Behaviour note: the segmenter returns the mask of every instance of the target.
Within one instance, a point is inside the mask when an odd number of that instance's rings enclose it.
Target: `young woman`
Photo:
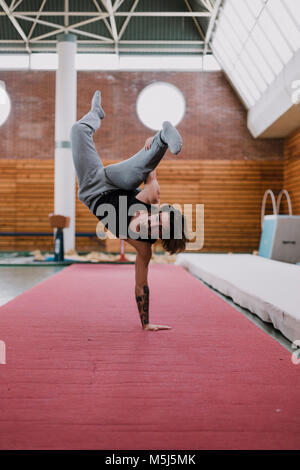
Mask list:
[[[170,122],[164,122],[162,130],[146,140],[144,148],[130,158],[119,163],[104,167],[93,142],[93,135],[100,126],[105,114],[101,106],[101,96],[100,91],[96,91],[93,97],[90,111],[72,127],[71,136],[73,159],[79,186],[78,197],[104,224],[111,231],[119,238],[124,239],[136,249],[136,273],[135,294],[142,326],[146,330],[155,331],[161,329],[169,329],[168,326],[149,324],[149,304],[148,267],[152,254],[152,245],[160,238],[166,251],[173,253],[184,251],[186,243],[184,218],[180,211],[169,205],[160,206],[159,193],[159,187],[155,169],[169,148],[173,154],[178,154],[182,146],[182,140],[180,135]],[[106,216],[110,208],[116,217],[110,218]],[[144,182],[143,191],[137,188]]]

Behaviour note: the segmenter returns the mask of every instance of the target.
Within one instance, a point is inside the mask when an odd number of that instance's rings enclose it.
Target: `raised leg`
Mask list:
[[[116,164],[113,164],[105,167],[105,172],[106,176],[110,182],[121,189],[130,190],[136,189],[142,182],[146,181],[148,176],[157,166],[165,154],[169,146],[162,141],[159,131],[154,137],[151,147],[149,150],[142,149],[137,153],[128,159]]]
[[[71,133],[71,139],[74,165],[76,170],[79,187],[78,195],[79,199],[87,205],[92,211],[92,204],[96,196],[107,190],[114,189],[119,189],[132,190],[138,188],[142,182],[145,182],[148,176],[157,166],[169,148],[171,152],[177,154],[181,151],[182,140],[177,130],[168,122],[163,122],[163,129],[154,136],[151,146],[149,150],[142,149],[130,158],[119,163],[110,165],[104,168],[101,160],[95,148],[93,140],[93,134],[100,126],[105,114],[101,106],[101,95],[98,90],[94,95],[90,112],[88,113],[73,126]]]
[[[93,135],[99,128],[101,124],[101,120],[104,118],[105,114],[101,106],[101,96],[100,91],[96,91],[92,99],[91,110],[72,127],[71,134],[71,140],[74,164],[78,179],[79,185],[92,174],[100,168],[104,168],[102,162],[95,148],[93,140]]]
[[[71,140],[73,159],[77,175],[79,186],[83,185],[85,180],[90,179],[92,176],[98,169],[103,168],[102,162],[95,148],[93,137],[95,130],[99,128],[101,122],[99,117],[91,111],[79,121],[74,124],[71,131]]]
[[[78,181],[79,190],[78,195],[79,199],[89,207],[92,199],[99,194],[104,191],[115,188],[107,182],[104,172],[103,164],[96,150],[93,139],[94,132],[100,127],[104,114],[100,102],[100,92],[96,92],[93,98],[91,110],[81,119],[73,125],[71,132],[71,140],[73,159]]]

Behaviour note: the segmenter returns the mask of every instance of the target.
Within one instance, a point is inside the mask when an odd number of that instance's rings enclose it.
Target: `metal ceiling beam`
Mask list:
[[[173,44],[178,45],[204,45],[204,41],[186,40],[175,40],[177,41],[169,40],[138,40],[140,41],[132,40],[120,40],[120,44],[130,45],[131,44],[152,45],[150,44],[159,45],[169,45]],[[53,40],[44,41],[42,40],[34,40],[30,41],[35,44],[46,44],[51,43],[56,44],[56,39]],[[0,40],[0,43],[13,43],[11,44],[19,43],[23,44],[23,40]],[[100,41],[78,40],[78,42],[87,43],[97,43]],[[113,40],[111,40],[111,44],[113,44]]]
[[[193,21],[199,34],[202,39],[205,40],[205,36],[195,16],[192,17]],[[188,0],[184,0],[187,7],[190,12],[194,12],[193,11],[190,4]]]
[[[194,12],[196,11],[190,12],[183,11],[179,12],[156,12],[150,11],[148,12],[115,12],[115,16],[120,16],[151,17],[204,17],[210,17],[212,13],[208,12]]]
[[[128,53],[127,52],[131,53],[133,52],[138,53],[142,52],[143,53],[154,53],[158,54],[165,53],[171,54],[170,53],[179,55],[185,53],[198,53],[202,51],[202,49],[200,48],[163,48],[165,49],[159,48],[121,48],[123,49],[119,51]]]
[[[11,4],[10,9],[11,12],[15,10],[22,2],[24,0],[20,0],[16,2],[14,1],[16,0],[13,0]]]
[[[43,42],[40,40],[45,39],[45,36],[49,37],[57,35],[61,33],[68,32],[70,32],[78,35],[79,34],[83,36],[92,37],[97,38],[99,42],[100,41],[104,43],[108,43],[113,42],[112,40],[105,38],[101,36],[95,35],[93,33],[89,33],[81,30],[77,30],[76,28],[70,28],[66,30],[60,29],[62,30],[57,30],[53,32],[45,34],[35,38],[32,38],[30,42],[31,44],[37,42]],[[45,43],[49,42],[44,40],[43,43]]]
[[[115,0],[115,1],[113,8],[115,12],[122,4],[125,0]]]
[[[76,23],[66,27],[61,25],[49,22],[42,20],[36,20],[36,18],[32,18],[27,16],[23,16],[23,14],[17,14],[17,12],[14,16],[21,19],[29,21],[38,21],[36,22],[42,24],[55,28],[58,28],[53,31],[43,34],[37,37],[32,38],[32,41],[45,38],[65,32],[71,32],[78,27],[97,21],[98,21],[103,17],[90,18],[87,20],[82,21],[78,23]],[[105,41],[110,41],[110,39],[103,36],[98,36]],[[85,31],[80,32],[84,35]]]
[[[201,2],[206,9],[211,12],[213,11],[213,6],[210,0],[201,0]]]
[[[47,51],[54,50],[50,44],[57,42],[51,38],[61,33],[73,32],[78,35],[87,37],[87,39],[78,41],[81,45],[81,51],[104,51],[104,48],[90,47],[91,44],[107,45],[106,52],[118,52],[118,46],[122,46],[121,52],[175,53],[200,52],[204,49],[209,51],[209,42],[196,18],[206,17],[212,19],[213,13],[193,11],[188,0],[184,0],[188,11],[178,12],[163,11],[159,12],[139,12],[135,11],[140,0],[133,0],[130,11],[124,12],[117,11],[125,0],[93,0],[92,1],[97,10],[93,12],[77,12],[69,11],[69,0],[64,0],[64,11],[45,11],[44,7],[47,0],[41,0],[41,5],[38,11],[32,12],[15,10],[23,0],[12,0],[10,4],[11,10],[7,5],[7,0],[0,0],[0,4],[4,11],[0,12],[0,16],[7,15],[18,31],[24,42],[24,46],[30,52],[29,45],[33,47],[35,51],[40,50]],[[159,41],[125,40],[121,39],[132,17],[188,17],[192,18],[199,33],[199,41],[184,41],[163,40]],[[81,30],[81,27],[97,21],[104,21],[111,37],[107,37]],[[54,29],[53,30],[32,38],[37,23]],[[18,19],[33,22],[28,38],[18,23]],[[48,16],[64,17],[64,25],[41,19]],[[124,17],[125,19],[118,34],[115,17]],[[80,17],[85,19],[70,25],[68,17]],[[1,41],[1,51],[4,50],[4,44],[16,44],[22,41]],[[44,48],[37,49],[38,44],[43,44]],[[209,0],[204,0],[209,8]],[[103,8],[98,4],[103,3]],[[170,49],[171,44],[175,47]],[[7,47],[8,51],[13,49]],[[24,50],[20,48],[16,50]]]
[[[64,0],[64,9],[65,13],[64,20],[64,25],[67,27],[69,24],[69,19],[68,15],[69,7],[69,0]]]
[[[11,22],[21,37],[24,41],[26,48],[30,54],[30,50],[28,44],[28,39],[25,33],[21,27],[18,22],[14,17],[5,1],[6,0],[0,0],[0,4],[5,13],[8,17]]]
[[[69,27],[63,27],[60,25],[55,23],[49,22],[35,18],[26,17],[22,18],[22,15],[17,15],[26,21],[31,21],[45,26],[54,27],[54,31],[50,34],[52,35],[57,34],[61,32],[74,32],[74,33],[89,37],[93,37],[102,41],[107,42],[114,41],[107,38],[105,37],[94,33],[90,33],[86,31],[75,28],[76,24],[68,26]],[[37,39],[37,37],[31,39],[32,42],[35,42]]]
[[[102,3],[108,12],[109,14],[109,19],[112,32],[113,39],[115,44],[115,53],[118,54],[118,33],[115,19],[113,6],[112,5],[112,1],[110,0],[101,0]]]
[[[39,14],[38,14],[35,19],[34,23],[32,25],[28,35],[28,41],[29,41],[37,24],[37,22],[39,18]],[[39,10],[40,13],[43,9],[47,0],[43,0]]]
[[[164,53],[171,54],[175,54],[179,55],[187,53],[198,54],[202,52],[203,48],[197,48],[192,48],[130,48],[123,48],[119,51],[122,53],[137,53],[160,54]],[[86,47],[86,41],[77,41],[78,47],[78,52],[82,52],[89,53],[93,52],[106,53],[114,53],[114,45],[112,44],[110,48],[108,47],[97,47],[97,43],[93,43],[95,47],[90,46]],[[51,47],[50,44],[47,48],[38,46],[33,48],[32,53],[37,52],[51,53],[50,52],[57,53],[56,40]],[[25,53],[26,51],[25,45],[18,47],[0,47],[0,52],[8,52],[17,51]]]
[[[87,32],[80,29],[73,28],[69,30],[69,31],[74,33],[78,35],[84,36],[97,39],[99,42],[106,43],[114,43],[113,39],[106,38],[100,35],[98,35],[94,33]]]
[[[128,16],[124,21],[120,30],[119,35],[119,40],[120,40],[126,29],[131,18],[131,17]],[[130,10],[131,13],[134,12],[134,11],[137,6],[139,2],[139,0],[134,0],[134,2]]]
[[[211,17],[212,13],[208,12],[188,12],[184,11],[178,12],[179,11],[173,12],[168,11],[166,12],[155,12],[151,11],[145,12],[123,12],[115,11],[113,16],[120,17],[134,16],[139,17],[201,17]],[[91,17],[98,17],[100,13],[96,12],[73,12],[69,11],[68,16]],[[66,12],[50,11],[43,11],[40,16],[64,16]],[[37,11],[21,11],[22,15],[27,16],[32,16],[36,15]],[[109,17],[109,13],[103,13],[101,19],[105,17]],[[0,12],[0,16],[3,16],[7,13],[3,12]]]
[[[177,45],[181,44],[186,45],[186,44],[195,45],[204,45],[205,43],[204,41],[200,40],[150,40],[120,40],[119,44],[164,44],[169,45],[173,44]]]
[[[105,17],[104,16],[103,20],[111,36],[112,38],[113,36],[113,35],[111,27],[109,23]],[[95,6],[99,13],[103,13],[103,12],[97,1],[98,0],[92,0],[94,5],[95,5]]]

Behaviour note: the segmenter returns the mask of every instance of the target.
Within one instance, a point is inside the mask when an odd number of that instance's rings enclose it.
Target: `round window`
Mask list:
[[[163,121],[170,121],[175,126],[179,124],[183,117],[185,112],[185,100],[181,91],[172,84],[164,82],[156,82],[149,85],[142,90],[138,97],[136,106],[138,117],[145,126],[153,130],[157,130],[161,129]]]
[[[9,115],[11,107],[10,99],[6,91],[5,87],[5,83],[2,81],[0,81],[0,126],[5,122]]]

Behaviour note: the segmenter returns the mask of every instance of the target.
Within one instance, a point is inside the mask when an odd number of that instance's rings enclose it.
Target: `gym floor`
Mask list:
[[[31,285],[43,279],[39,284],[1,307],[0,324],[1,338],[7,346],[7,364],[0,368],[1,416],[0,422],[1,448],[6,449],[275,449],[298,448],[299,417],[295,411],[300,379],[291,360],[291,354],[269,335],[253,324],[238,310],[181,267],[168,264],[153,264],[150,269],[151,302],[153,322],[162,321],[173,327],[170,331],[147,334],[137,322],[134,296],[131,290],[134,273],[134,265],[74,264],[56,272],[37,267],[3,267],[2,275],[9,274],[18,294],[24,287],[24,276]]]
[[[43,281],[64,268],[63,266],[26,266],[0,266],[0,306],[4,305],[4,304]],[[291,342],[280,333],[280,331],[275,329],[272,324],[267,323],[263,321],[256,315],[236,304],[229,298],[206,284],[207,286],[225,301],[231,305],[242,314],[247,317],[250,321],[267,333],[288,350],[292,352]],[[205,283],[199,279],[199,283]]]
[[[300,184],[300,0],[102,0],[53,2],[26,0],[0,0],[0,443],[0,450],[90,450],[178,452],[209,450],[300,450],[300,416],[298,403],[300,391],[300,265]],[[174,205],[188,218],[184,228],[193,229],[195,238],[180,253],[166,254],[167,243],[160,241],[154,246],[149,271],[145,244],[137,261],[132,245],[113,237],[103,238],[103,226],[88,207],[106,188],[135,188],[144,180],[148,202]],[[118,171],[133,154],[136,171]],[[92,109],[93,120],[81,120]],[[148,183],[145,174],[155,169]],[[175,126],[182,139],[165,121]],[[161,143],[153,138],[160,131]]]

